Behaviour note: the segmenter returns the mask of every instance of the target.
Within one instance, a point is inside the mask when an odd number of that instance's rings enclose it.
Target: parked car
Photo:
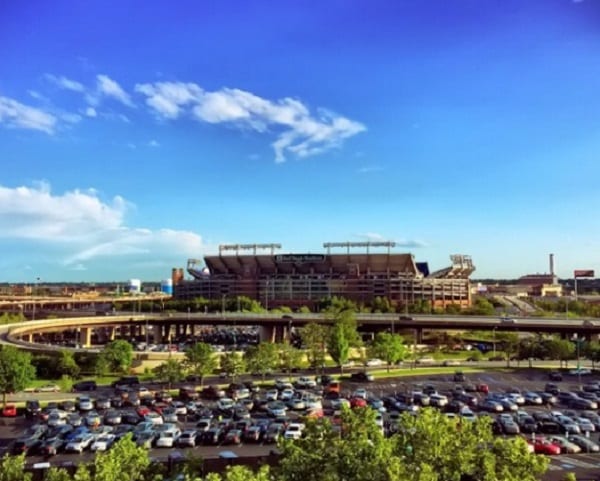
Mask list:
[[[33,418],[38,416],[41,412],[41,407],[39,401],[35,400],[27,400],[25,406],[25,416],[28,418]]]
[[[363,371],[360,372],[356,372],[351,374],[350,379],[351,382],[373,382],[375,377],[371,374],[367,372]]]
[[[582,435],[574,435],[569,437],[570,441],[581,447],[582,451],[588,453],[595,453],[600,452],[600,446],[595,442]]]
[[[182,447],[195,447],[197,442],[198,436],[198,432],[193,429],[188,429],[183,431],[177,440],[177,446]]]
[[[96,381],[90,380],[86,380],[84,381],[80,381],[76,383],[73,384],[72,391],[75,392],[90,391],[94,391],[97,389],[97,385]]]
[[[242,436],[243,434],[241,430],[237,429],[230,429],[226,434],[224,439],[224,443],[229,444],[240,444],[242,441]]]
[[[55,384],[45,384],[47,385],[40,386],[34,389],[35,392],[58,392],[61,390],[59,386]]]
[[[17,408],[15,404],[5,404],[2,410],[2,416],[5,417],[16,417],[17,415]]]
[[[88,433],[84,433],[77,436],[67,443],[65,447],[65,451],[70,452],[77,452],[82,453],[86,449],[90,447],[95,437],[89,432]]]
[[[115,441],[115,435],[111,433],[103,433],[94,440],[91,446],[91,450],[95,452],[98,451],[105,451],[109,449]]]
[[[548,440],[554,444],[558,445],[561,449],[561,453],[566,454],[576,454],[581,452],[582,448],[565,437],[557,435],[551,435],[553,436],[548,436]]]
[[[543,437],[535,437],[532,441],[534,447],[535,453],[549,455],[557,455],[561,453],[561,447],[558,445]]]

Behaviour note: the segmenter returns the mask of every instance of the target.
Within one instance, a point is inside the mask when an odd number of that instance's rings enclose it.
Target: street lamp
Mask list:
[[[496,328],[494,325],[493,330],[493,337],[492,341],[493,355],[495,358],[496,352]]]

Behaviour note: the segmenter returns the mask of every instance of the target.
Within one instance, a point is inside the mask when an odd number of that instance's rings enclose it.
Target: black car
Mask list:
[[[91,380],[87,380],[85,381],[81,381],[74,384],[72,388],[73,392],[94,391],[97,389],[97,385],[96,381]]]
[[[40,415],[42,410],[39,401],[35,400],[27,400],[25,406],[25,416],[28,418],[32,418],[36,417]]]
[[[65,445],[65,440],[58,436],[46,439],[38,445],[38,451],[40,455],[46,457],[53,456],[59,453],[63,449]]]
[[[136,376],[124,376],[117,380],[110,385],[114,388],[128,386],[135,386],[140,384],[139,378]]]
[[[362,371],[360,372],[352,373],[350,377],[350,381],[355,382],[370,382],[374,381],[374,377],[372,374]]]
[[[202,434],[202,440],[203,444],[209,444],[216,445],[223,441],[225,433],[221,428],[217,427],[212,427],[207,431]]]
[[[461,371],[457,371],[454,373],[453,380],[455,382],[465,382],[466,379],[464,373]]]
[[[22,438],[15,441],[13,445],[11,450],[12,454],[17,455],[23,454],[28,455],[33,454],[38,448],[41,442],[40,438],[32,436],[28,437]]]
[[[551,381],[555,381],[559,382],[563,380],[562,374],[559,372],[554,371],[549,373],[549,378]]]

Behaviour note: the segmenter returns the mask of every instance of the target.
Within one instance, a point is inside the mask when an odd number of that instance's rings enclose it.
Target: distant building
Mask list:
[[[219,255],[205,256],[204,262],[194,259],[188,260],[187,270],[194,279],[173,283],[174,297],[180,299],[192,299],[198,297],[210,299],[220,299],[224,297],[246,296],[258,301],[267,308],[286,306],[294,308],[302,306],[314,307],[322,299],[337,296],[350,299],[358,303],[370,304],[375,297],[386,297],[396,306],[411,304],[419,300],[430,301],[435,308],[455,304],[465,307],[471,304],[470,283],[469,277],[475,269],[469,256],[457,255],[451,256],[452,266],[430,273],[427,263],[415,262],[414,255],[407,253],[393,253],[390,249],[396,245],[392,242],[364,242],[360,243],[325,243],[326,253],[303,253],[275,254],[274,250],[281,247],[277,244],[226,245],[220,247]],[[372,253],[371,248],[386,247],[388,252]],[[331,253],[331,248],[344,248],[346,253]],[[271,249],[270,254],[258,254],[257,250]],[[363,248],[362,252],[350,252],[351,248]],[[253,254],[239,254],[245,250],[252,250]]]

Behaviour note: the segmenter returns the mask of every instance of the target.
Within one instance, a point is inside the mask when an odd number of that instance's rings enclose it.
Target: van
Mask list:
[[[87,380],[85,381],[81,381],[74,384],[72,388],[73,392],[91,391],[95,391],[97,389],[97,385],[96,381],[91,380]]]
[[[139,385],[140,383],[139,378],[136,376],[126,376],[122,377],[118,380],[114,381],[111,385],[113,388],[121,386],[128,386]]]

